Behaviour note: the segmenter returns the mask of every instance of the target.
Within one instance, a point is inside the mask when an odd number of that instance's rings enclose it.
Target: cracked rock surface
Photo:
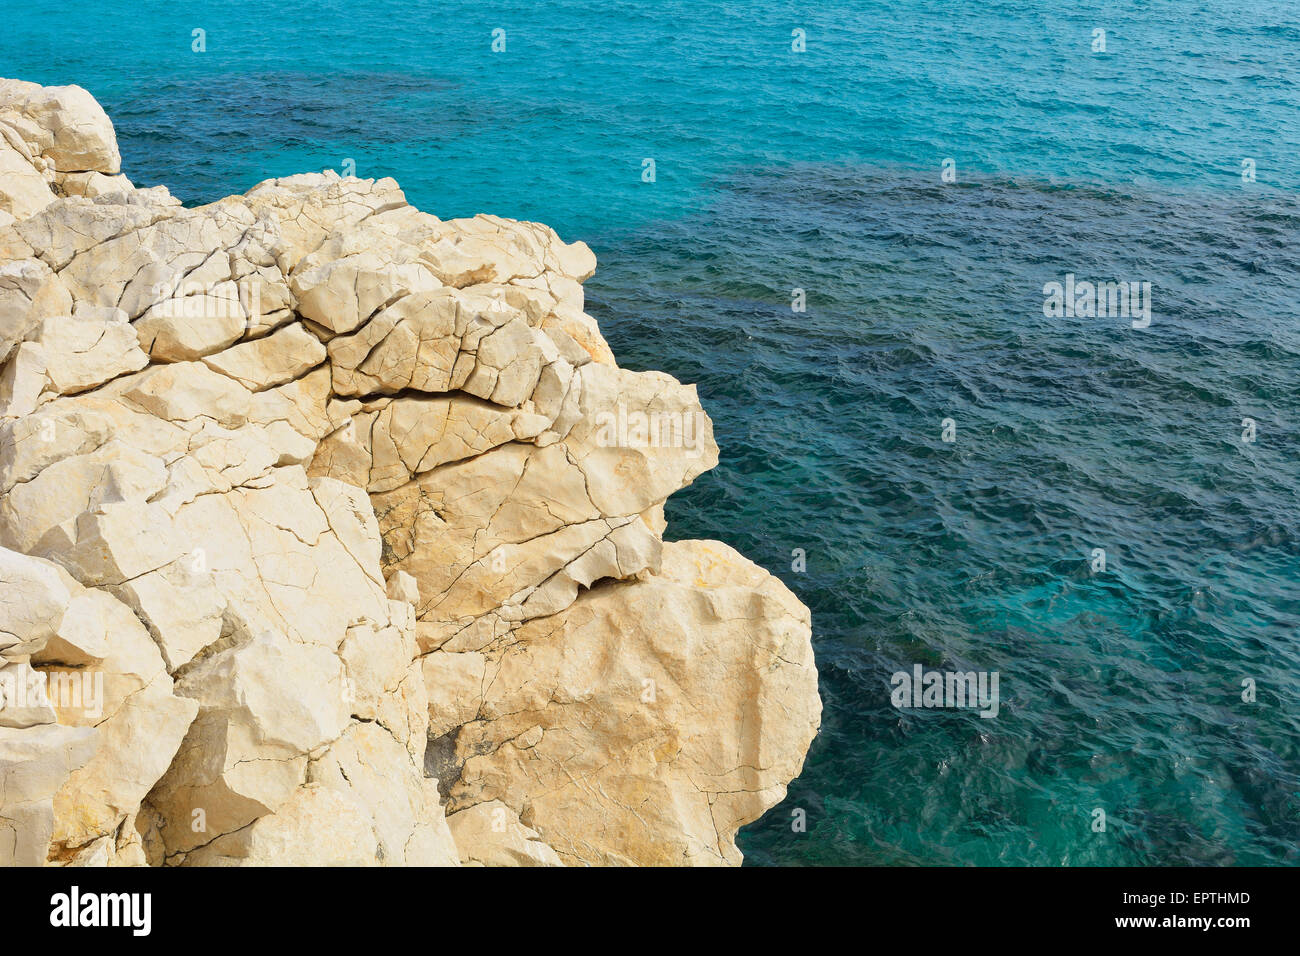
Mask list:
[[[737,865],[736,831],[782,799],[820,725],[809,612],[781,582],[718,541],[664,542],[664,500],[718,462],[711,426],[693,388],[661,373],[621,370],[582,301],[595,255],[544,226],[486,216],[446,221],[408,206],[396,182],[311,174],[270,181],[211,205],[186,209],[162,187],[136,189],[123,174],[112,123],[86,90],[0,80],[0,863],[11,865]]]

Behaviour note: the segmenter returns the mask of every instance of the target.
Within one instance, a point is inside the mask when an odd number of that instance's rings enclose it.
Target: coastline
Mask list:
[[[0,561],[21,598],[0,622],[9,700],[24,694],[0,726],[0,763],[29,768],[5,797],[15,863],[75,865],[372,865],[739,864],[734,832],[780,801],[800,767],[821,718],[808,611],[781,582],[718,541],[664,542],[663,501],[718,461],[710,423],[693,389],[661,373],[622,371],[584,304],[581,284],[596,268],[592,252],[543,226],[486,216],[445,222],[409,206],[395,182],[310,173],[262,183],[242,195],[186,210],[162,187],[136,188],[123,176],[112,123],[84,89],[0,82]],[[85,702],[67,672],[103,674],[102,700]],[[680,423],[651,441],[637,429],[607,427],[636,417]]]

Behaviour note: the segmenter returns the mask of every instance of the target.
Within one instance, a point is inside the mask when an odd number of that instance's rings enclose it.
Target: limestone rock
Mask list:
[[[59,172],[67,173],[91,171],[112,175],[120,173],[120,155],[111,121],[91,94],[79,86],[46,87],[17,80],[0,80],[0,119],[19,133],[33,154],[44,157]]]
[[[50,701],[45,674],[34,669],[26,660],[0,665],[0,726],[20,728],[55,723],[57,715]]]
[[[422,768],[413,762],[407,750],[383,727],[374,723],[356,723],[309,769],[308,780],[347,795],[366,810],[376,837],[376,860],[387,865],[457,865],[457,851],[442,811],[435,781],[424,778]]]
[[[10,126],[0,120],[0,212],[9,214],[14,219],[24,219],[47,207],[55,198],[46,179],[33,164],[30,151]]]
[[[322,362],[327,354],[318,339],[295,323],[286,327],[265,338],[243,343],[203,359],[208,367],[234,378],[253,392],[291,381]]]
[[[806,608],[778,581],[717,541],[665,544],[662,573],[588,593],[558,615],[525,624],[491,653],[475,719],[461,727],[454,746],[463,766],[450,796],[451,820],[464,808],[501,800],[568,863],[690,865],[740,862],[733,833],[784,797],[786,782],[797,775],[820,718]]]
[[[53,204],[57,196],[95,196],[132,189],[130,181],[119,174],[120,157],[112,124],[100,106],[87,91],[77,86],[47,87],[21,81],[0,79],[0,226],[30,218]]]
[[[6,549],[0,548],[0,628],[0,658],[7,662],[23,662],[43,649],[60,625],[71,598],[70,590],[57,567],[48,562]]]
[[[42,346],[47,383],[56,394],[69,394],[95,387],[122,375],[143,369],[148,363],[148,357],[139,347],[136,334],[121,310],[90,305],[78,305],[71,316],[46,316],[31,340]]]
[[[0,727],[0,794],[4,794],[0,815],[0,866],[36,866],[45,863],[55,829],[53,798],[70,774],[89,760],[95,746],[94,728],[77,728],[54,724],[16,729]]]
[[[361,807],[337,792],[321,786],[305,786],[295,790],[278,810],[260,817],[251,825],[220,837],[184,857],[185,864],[201,866],[334,866],[357,867],[377,864],[379,848],[371,823]]]
[[[58,846],[79,847],[114,833],[136,813],[144,797],[167,769],[198,709],[194,701],[174,695],[172,682],[156,645],[131,611],[104,591],[87,588],[72,599],[57,633],[33,659],[44,676],[61,725],[97,728],[96,751],[86,764],[73,772],[55,796],[56,824],[53,839]]]
[[[0,361],[4,361],[18,344],[24,341],[47,315],[66,314],[72,310],[73,300],[61,280],[46,263],[34,258],[0,261]]]
[[[490,801],[456,813],[448,818],[448,825],[464,864],[491,866],[563,866],[556,852],[540,840],[537,833],[519,823],[517,815],[501,801]]]
[[[31,414],[36,408],[46,381],[46,367],[43,347],[36,342],[21,342],[11,355],[11,359],[0,372],[0,418],[21,418]]]
[[[779,582],[718,542],[665,542],[664,501],[718,462],[712,427],[694,389],[662,373],[621,370],[585,305],[582,286],[597,264],[584,243],[564,243],[549,227],[484,215],[448,222],[409,206],[396,182],[311,174],[272,180],[210,205],[186,209],[162,187],[136,188],[121,172],[112,124],[84,90],[0,80],[0,862],[57,865],[379,865],[736,864],[735,830],[778,801],[800,766],[820,716],[807,610]]]
[[[308,754],[338,737],[350,723],[341,661],[327,648],[297,644],[269,633],[229,650],[208,657],[189,670],[178,682],[177,692],[198,702],[198,715],[181,744],[175,761],[147,798],[151,807],[166,819],[160,833],[169,855],[191,851],[218,836],[243,828],[266,813],[273,813],[304,783]]]

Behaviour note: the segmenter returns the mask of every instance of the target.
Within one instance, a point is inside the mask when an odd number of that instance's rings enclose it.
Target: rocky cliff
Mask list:
[[[737,864],[736,829],[781,800],[818,728],[820,712],[807,609],[777,580],[719,541],[663,542],[665,498],[717,463],[711,425],[693,388],[660,373],[621,370],[584,305],[582,284],[597,264],[584,243],[565,244],[549,227],[485,216],[447,222],[408,206],[396,182],[311,174],[264,182],[243,195],[187,210],[162,187],[136,189],[123,174],[111,121],[85,90],[0,79],[0,863],[32,865],[431,864]]]

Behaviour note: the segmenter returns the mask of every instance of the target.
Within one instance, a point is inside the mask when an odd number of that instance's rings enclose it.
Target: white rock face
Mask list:
[[[447,222],[409,207],[396,183],[311,174],[270,181],[209,206],[186,210],[162,188],[136,189],[123,177],[112,124],[85,90],[0,80],[0,863],[69,865],[704,865],[740,863],[734,833],[782,798],[820,724],[808,610],[778,581],[720,542],[664,542],[664,500],[718,462],[711,424],[692,388],[660,373],[621,370],[582,301],[595,256],[543,226],[487,216]]]

